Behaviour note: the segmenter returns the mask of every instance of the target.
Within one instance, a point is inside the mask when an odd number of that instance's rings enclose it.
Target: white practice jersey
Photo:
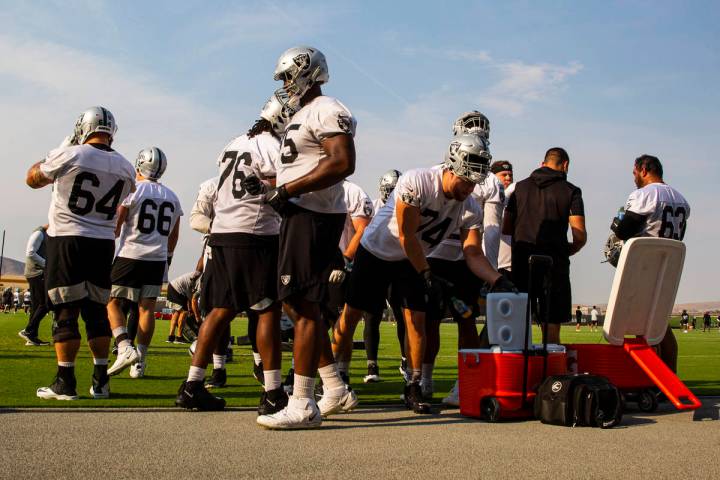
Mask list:
[[[205,181],[200,184],[198,193],[190,214],[190,225],[192,229],[204,234],[209,234],[211,224],[214,217],[214,205],[217,194],[217,188],[219,180],[218,175]]]
[[[364,217],[371,220],[373,213],[373,205],[370,198],[361,187],[349,181],[345,180],[342,184],[345,196],[344,200],[347,207],[347,215],[340,241],[340,249],[343,253],[347,248],[352,238],[356,232],[352,222],[352,218]]]
[[[493,233],[490,234],[491,238],[489,250],[486,246],[486,238],[488,234],[488,230],[497,230],[498,223],[496,211],[502,213],[504,198],[503,187],[495,175],[489,174],[481,184],[476,185],[471,195],[479,205],[483,212],[483,250],[487,256],[487,251],[495,252],[494,257],[497,258],[497,247],[496,243],[500,243],[497,236],[493,239]],[[459,230],[452,233],[436,247],[428,257],[454,261],[458,261],[464,259]]]
[[[201,275],[197,271],[193,271],[184,274],[171,280],[169,283],[177,292],[189,299],[192,298],[196,291],[199,291],[200,287]]]
[[[507,270],[511,270],[511,264],[512,256],[511,252],[512,236],[501,234],[501,239],[498,258],[498,268],[502,268]],[[515,182],[509,185],[505,191],[505,206],[507,205],[507,201],[515,189]]]
[[[166,261],[168,254],[168,238],[179,219],[183,214],[180,202],[175,193],[166,186],[160,183],[148,180],[137,181],[136,191],[132,193],[122,202],[122,206],[128,208],[128,214],[122,226],[117,256],[132,259],[150,261]]]
[[[214,207],[214,217],[210,234],[237,233],[244,233],[258,235],[275,235],[279,234],[280,218],[273,208],[263,202],[263,195],[249,195],[242,186],[243,179],[252,174],[262,179],[276,176],[275,164],[279,150],[279,140],[269,133],[265,132],[250,138],[245,134],[235,138],[225,147],[218,160],[220,175]]]
[[[31,300],[31,295],[30,291],[25,291],[23,295],[23,299],[25,303],[29,303]]]
[[[646,222],[643,230],[638,236],[667,238],[679,240],[683,240],[686,229],[686,222],[690,215],[690,206],[684,197],[675,189],[665,183],[652,183],[631,193],[626,203],[625,210],[639,215],[646,216]]]
[[[349,110],[335,98],[320,95],[303,107],[294,115],[284,134],[279,162],[277,166],[277,185],[280,186],[306,175],[328,156],[320,143],[326,139],[338,134],[355,134],[356,122]],[[344,194],[341,181],[334,185],[324,189],[303,194],[299,197],[290,200],[302,208],[321,213],[344,213],[348,211],[344,201]]]
[[[135,170],[131,163],[114,150],[105,150],[86,144],[59,148],[50,151],[40,167],[41,172],[53,182],[52,198],[48,216],[49,220],[48,236],[81,236],[100,239],[115,239],[116,214],[118,205],[132,189],[135,182]]]
[[[472,196],[461,202],[445,197],[442,188],[442,166],[437,167],[414,169],[406,172],[401,176],[386,205],[378,211],[364,233],[361,242],[364,248],[379,258],[389,261],[398,261],[407,258],[400,244],[395,205],[399,201],[420,208],[421,222],[416,235],[426,255],[430,254],[448,235],[461,229],[482,229],[483,212],[481,208]]]

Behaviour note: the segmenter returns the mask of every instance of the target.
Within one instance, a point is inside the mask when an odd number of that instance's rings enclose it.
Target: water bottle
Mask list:
[[[466,319],[471,317],[472,313],[472,310],[466,303],[454,296],[450,298],[452,308],[457,314]]]
[[[625,211],[624,207],[620,207],[616,215],[616,218],[620,221],[622,221],[624,217],[625,213]]]

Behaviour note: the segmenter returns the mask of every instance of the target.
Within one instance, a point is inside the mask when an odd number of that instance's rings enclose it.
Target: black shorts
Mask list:
[[[555,324],[566,323],[569,319],[572,311],[571,288],[569,270],[569,259],[553,258],[553,265],[549,274],[549,290],[548,295],[542,295],[542,289],[543,277],[539,267],[533,271],[533,294],[531,298],[531,304],[534,311],[538,311],[541,319],[547,318],[548,323]],[[512,265],[513,281],[520,292],[528,292],[529,280],[529,270],[528,261],[530,252],[513,250]]]
[[[434,258],[428,258],[427,260],[432,272],[436,275],[453,284],[452,290],[449,294],[456,297],[461,300],[469,307],[473,309],[474,316],[478,316],[478,300],[483,281],[470,270],[465,260],[452,261]],[[434,312],[442,314],[443,312]]]
[[[374,315],[380,315],[384,311],[388,294],[388,287],[392,284],[393,294],[398,296],[401,300],[402,307],[415,311],[426,312],[426,301],[424,284],[422,279],[408,260],[394,261],[386,261],[377,257],[360,245],[356,254],[347,288],[346,303],[352,307]]]
[[[149,261],[117,257],[114,262],[111,273],[111,284],[112,282],[111,295],[112,298],[124,298],[136,303],[142,298],[156,298],[160,295],[164,276],[166,262],[162,261]]]
[[[283,216],[279,240],[279,255],[277,267],[278,290],[278,300],[285,300],[294,295],[300,295],[309,302],[322,303],[327,302],[328,292],[328,279],[332,269],[346,217],[346,213],[332,214],[315,212],[290,204]]]
[[[49,299],[55,307],[73,303],[86,299],[98,303],[107,304],[110,296],[111,281],[110,277],[115,247],[115,240],[89,238],[77,236],[62,236],[56,237],[48,236],[46,249],[47,253],[47,259],[45,275],[46,285]]]
[[[277,299],[277,278],[278,236],[272,235],[264,236],[248,234],[232,234],[236,240],[232,246],[214,244],[212,235],[209,243],[211,250],[211,260],[207,262],[203,275],[201,293],[201,303],[207,307],[232,309],[237,312],[245,311],[262,301],[255,309],[260,310],[266,308]]]
[[[174,310],[178,311],[187,311],[187,306],[189,299],[185,296],[181,294],[170,284],[168,284],[167,297],[168,306]]]

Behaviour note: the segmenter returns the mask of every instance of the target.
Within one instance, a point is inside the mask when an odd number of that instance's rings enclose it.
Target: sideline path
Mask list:
[[[404,410],[369,408],[327,419],[319,431],[273,432],[256,427],[255,413],[247,410],[211,413],[192,413],[176,410],[46,410],[24,411],[0,410],[0,478],[108,478],[156,480],[194,478],[384,478],[614,478],[717,478],[720,470],[717,453],[720,446],[720,398],[705,398],[700,411],[676,413],[665,403],[657,414],[627,413],[620,428],[609,430],[555,427],[533,422],[489,424],[460,417],[458,410],[446,410],[436,416],[418,416]]]

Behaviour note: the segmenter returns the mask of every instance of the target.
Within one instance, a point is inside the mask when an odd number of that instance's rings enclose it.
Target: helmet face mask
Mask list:
[[[455,136],[463,134],[475,134],[480,136],[486,140],[489,144],[490,128],[490,123],[487,117],[479,111],[473,111],[471,112],[467,112],[457,118],[453,124],[453,135]]]
[[[455,175],[463,179],[476,184],[482,183],[488,175],[490,162],[492,157],[489,151],[487,141],[481,136],[474,134],[461,134],[451,142],[446,153],[445,158],[444,167],[449,170]]]
[[[164,152],[157,147],[149,147],[140,151],[135,162],[136,171],[140,173],[144,177],[157,182],[167,168],[167,160]]]
[[[386,203],[390,195],[394,189],[401,174],[398,170],[390,170],[383,175],[380,180],[379,189],[382,201]]]
[[[75,144],[84,144],[91,135],[97,133],[106,133],[112,141],[117,130],[117,126],[113,114],[108,110],[101,106],[95,106],[87,109],[80,115],[75,125],[73,139]]]
[[[289,97],[286,91],[281,87],[270,97],[261,110],[260,117],[268,121],[271,125],[274,132],[278,135],[282,135],[295,112],[290,106],[288,101]]]
[[[301,46],[291,48],[284,52],[278,60],[274,73],[274,80],[284,82],[283,88],[287,93],[287,103],[294,109],[298,110],[302,98],[313,85],[326,83],[329,79],[328,67],[324,55],[318,50],[311,47]]]

